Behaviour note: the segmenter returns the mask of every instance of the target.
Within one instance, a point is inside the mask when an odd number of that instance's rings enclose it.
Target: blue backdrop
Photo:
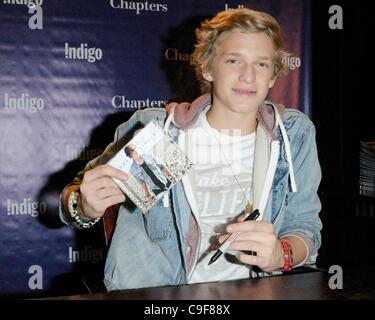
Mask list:
[[[98,225],[92,230],[74,230],[61,224],[58,218],[59,192],[88,161],[98,155],[111,140],[116,126],[127,119],[138,108],[154,106],[162,107],[169,100],[192,100],[199,92],[189,61],[194,41],[194,30],[204,18],[211,17],[219,11],[244,6],[269,12],[278,19],[284,31],[287,49],[294,54],[287,62],[291,71],[288,76],[280,78],[270,95],[271,100],[310,113],[310,75],[309,66],[310,44],[309,1],[291,0],[234,1],[216,0],[166,0],[144,1],[102,0],[33,0],[2,0],[0,4],[0,244],[0,295],[24,294],[37,295],[78,293],[85,290],[82,278],[87,279],[92,274],[101,272],[106,254],[102,226]]]

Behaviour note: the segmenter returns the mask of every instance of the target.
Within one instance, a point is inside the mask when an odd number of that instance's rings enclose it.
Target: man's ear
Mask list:
[[[214,80],[213,79],[212,75],[208,72],[202,72],[202,76],[205,80],[210,82]]]
[[[212,82],[213,81],[213,77],[210,71],[210,69],[207,64],[201,64],[200,67],[203,79],[209,82]]]
[[[269,82],[269,89],[271,89],[274,85],[277,77],[276,76],[272,78]]]

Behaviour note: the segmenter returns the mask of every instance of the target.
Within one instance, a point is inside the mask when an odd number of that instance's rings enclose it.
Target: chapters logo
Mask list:
[[[81,43],[79,47],[71,47],[70,48],[69,43],[65,43],[65,59],[78,60],[85,60],[91,63],[93,63],[97,61],[97,60],[101,60],[103,56],[103,52],[100,48],[92,47],[88,47],[88,43]]]
[[[148,98],[145,100],[130,100],[125,97],[127,96],[115,95],[117,96],[113,96],[112,100],[111,100],[113,108],[120,109],[118,108],[129,109],[139,109],[149,107],[164,107],[168,101],[164,100],[152,100]]]
[[[24,198],[22,202],[13,202],[9,198],[6,202],[7,214],[8,216],[21,215],[29,215],[33,217],[37,217],[40,213],[45,213],[47,209],[47,206],[45,202],[38,202],[34,201],[33,202],[31,198]]]
[[[39,111],[44,109],[44,101],[42,98],[38,97],[30,97],[28,93],[22,93],[20,97],[10,97],[6,92],[5,96],[4,105],[6,110],[19,110],[28,111],[32,113]]]
[[[182,61],[191,62],[193,58],[193,54],[191,53],[187,53],[181,52],[176,48],[167,48],[165,51],[164,56],[166,60],[171,61]]]
[[[152,3],[148,1],[140,2],[127,1],[121,0],[110,0],[110,4],[112,8],[116,9],[131,10],[135,11],[137,15],[144,11],[163,12],[167,12],[168,10],[168,4]]]

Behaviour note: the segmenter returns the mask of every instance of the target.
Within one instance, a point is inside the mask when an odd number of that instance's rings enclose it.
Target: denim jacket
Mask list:
[[[321,172],[317,154],[314,125],[302,112],[292,109],[286,109],[282,106],[265,101],[258,111],[253,176],[253,206],[261,211],[261,219],[272,223],[277,237],[294,236],[300,238],[306,246],[308,254],[305,260],[300,264],[314,264],[321,242],[320,232],[322,225],[319,216],[321,206],[317,191],[321,178]],[[123,289],[171,285],[187,283],[196,263],[200,240],[200,232],[194,195],[186,176],[170,190],[168,201],[159,200],[145,215],[138,209],[130,208],[125,203],[120,206],[117,221],[106,261],[104,281],[108,291]],[[105,163],[132,138],[134,130],[154,119],[164,126],[169,134],[183,149],[186,135],[185,131],[178,128],[183,126],[178,123],[182,119],[190,125],[196,120],[197,116],[210,102],[209,96],[202,96],[190,105],[186,104],[173,107],[168,118],[166,110],[162,108],[150,108],[135,112],[129,120],[118,127],[113,141],[99,157],[89,162],[85,170],[91,169],[99,164]],[[84,172],[80,172],[74,183],[80,183]]]

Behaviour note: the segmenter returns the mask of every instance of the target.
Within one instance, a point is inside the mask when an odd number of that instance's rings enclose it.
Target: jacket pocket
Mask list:
[[[173,225],[173,218],[171,209],[168,207],[159,206],[155,206],[149,210],[145,217],[146,227],[147,232],[151,240],[156,241],[160,241],[170,239],[172,233]]]

